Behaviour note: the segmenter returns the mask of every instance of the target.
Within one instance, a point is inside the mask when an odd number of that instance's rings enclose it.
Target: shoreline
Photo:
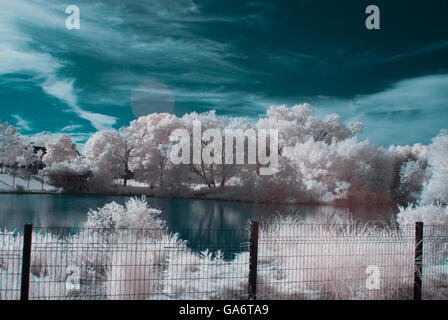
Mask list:
[[[297,202],[293,203],[275,202],[258,202],[246,200],[232,199],[225,199],[217,197],[202,197],[197,195],[190,197],[170,195],[162,195],[138,193],[132,192],[128,193],[116,192],[98,192],[94,193],[88,192],[69,192],[33,191],[15,191],[0,191],[0,194],[34,195],[49,195],[72,196],[106,196],[129,197],[140,197],[144,196],[148,198],[174,199],[193,200],[200,200],[219,201],[243,203],[262,205],[273,205],[296,206],[321,206],[339,208],[346,208],[355,207],[359,208],[368,207],[388,207],[397,206],[401,205],[397,202],[366,204],[361,204],[345,203],[333,204],[314,202]]]

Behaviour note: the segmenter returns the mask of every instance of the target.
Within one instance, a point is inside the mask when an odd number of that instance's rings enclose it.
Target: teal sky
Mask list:
[[[272,104],[292,104],[308,102],[317,109],[318,116],[334,112],[341,114],[344,121],[356,120],[365,123],[364,138],[381,145],[427,143],[442,128],[448,128],[448,1],[322,1],[318,0],[266,1],[142,0],[138,1],[116,0],[73,0],[67,3],[54,0],[0,0],[0,119],[16,125],[22,134],[30,135],[43,131],[70,134],[76,142],[82,143],[96,130],[121,127],[142,114],[156,112],[173,112],[178,115],[193,111],[201,112],[216,109],[218,114],[258,118]],[[366,30],[365,25],[365,7],[375,3],[380,9],[381,30]],[[80,30],[69,30],[65,28],[66,6],[74,4],[80,8]]]

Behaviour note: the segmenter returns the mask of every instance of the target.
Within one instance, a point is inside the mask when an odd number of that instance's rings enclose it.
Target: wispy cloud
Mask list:
[[[24,119],[20,116],[16,114],[12,114],[11,116],[16,119],[16,125],[19,129],[28,131],[31,130],[32,130],[30,122]]]
[[[15,73],[21,73],[33,76],[33,80],[48,94],[66,103],[72,111],[81,118],[89,121],[98,130],[112,127],[116,123],[116,118],[107,115],[86,111],[79,106],[74,87],[74,79],[67,78],[59,75],[67,62],[56,57],[43,49],[39,49],[30,33],[32,25],[45,21],[46,28],[61,28],[62,24],[57,24],[64,21],[62,13],[57,15],[53,6],[45,1],[33,2],[17,0],[12,3],[4,0],[0,0],[1,9],[0,16],[0,27],[2,31],[0,39],[0,75]]]
[[[82,125],[70,125],[66,126],[59,131],[63,132],[72,132],[77,130],[83,127]]]
[[[95,129],[100,130],[110,129],[115,124],[117,119],[114,117],[103,114],[97,113],[92,112],[84,110],[79,106],[75,92],[74,85],[74,79],[64,79],[60,80],[58,79],[48,78],[42,85],[43,90],[47,93],[63,101],[70,107],[70,111],[74,112],[76,114],[81,118],[90,121],[91,124]]]
[[[448,128],[447,120],[448,116],[448,74],[437,74],[402,80],[392,84],[388,89],[372,94],[355,96],[351,99],[342,99],[327,97],[312,102],[322,113],[329,112],[336,112],[342,114],[345,120],[357,120],[363,122],[365,126],[363,137],[380,144],[387,145],[391,143],[398,144],[407,144],[417,142],[428,143],[431,137],[436,135],[441,128]]]
[[[448,40],[444,40],[442,41],[434,42],[422,47],[415,50],[409,52],[405,52],[398,54],[386,59],[387,62],[404,58],[407,58],[421,55],[431,53],[436,51],[448,49]]]
[[[81,30],[65,30],[66,4],[52,0],[0,0],[0,65],[1,85],[13,87],[16,91],[29,90],[31,83],[48,97],[49,115],[53,104],[66,113],[55,116],[51,123],[58,122],[51,130],[70,133],[76,139],[86,138],[93,131],[126,125],[131,117],[132,92],[148,79],[167,86],[182,111],[216,109],[223,114],[257,117],[273,104],[313,102],[320,111],[340,112],[346,119],[357,119],[366,123],[366,131],[372,140],[382,143],[389,141],[386,135],[394,135],[397,128],[415,127],[401,141],[419,140],[423,133],[441,125],[437,112],[446,115],[445,76],[430,76],[394,82],[390,87],[372,94],[361,96],[352,94],[381,88],[384,80],[401,79],[406,72],[393,74],[383,70],[389,62],[446,49],[448,42],[441,41],[407,52],[370,49],[363,46],[313,42],[313,37],[288,41],[288,31],[295,35],[294,22],[271,21],[272,18],[283,19],[273,4],[255,0],[241,3],[220,13],[214,7],[226,6],[212,2],[199,2],[192,0],[157,0],[129,1],[118,0],[76,1],[81,11]],[[23,130],[36,129],[38,123],[33,119],[33,123],[21,122]],[[14,111],[23,120],[32,118],[22,111]],[[339,94],[345,97],[353,95],[349,100],[330,96]],[[278,29],[283,24],[286,29]]]
[[[200,9],[192,0],[177,0],[169,1],[155,0],[138,3],[117,1],[101,1],[94,4],[81,0],[77,2],[81,12],[81,30],[69,31],[65,29],[65,6],[49,0],[37,0],[33,2],[22,0],[15,0],[12,5],[7,0],[0,0],[0,6],[7,8],[0,13],[0,29],[4,31],[0,36],[0,75],[19,73],[31,75],[34,82],[47,94],[65,103],[68,107],[68,111],[89,122],[97,130],[108,129],[114,126],[118,121],[117,117],[97,112],[92,112],[81,106],[84,102],[90,105],[124,104],[128,102],[132,87],[138,86],[140,74],[131,71],[126,75],[133,80],[126,83],[122,77],[114,77],[113,73],[94,75],[101,78],[103,91],[81,90],[86,85],[79,82],[72,73],[66,71],[72,67],[71,62],[61,53],[68,52],[101,59],[103,63],[115,66],[139,65],[151,75],[158,73],[158,82],[170,82],[174,92],[182,89],[182,83],[204,83],[220,85],[235,82],[235,73],[239,78],[248,71],[233,61],[237,59],[246,59],[230,43],[217,41],[196,35],[195,28],[198,23],[207,23],[220,17],[199,16]],[[118,87],[128,89],[117,92],[113,91]],[[199,71],[196,66],[203,66]]]

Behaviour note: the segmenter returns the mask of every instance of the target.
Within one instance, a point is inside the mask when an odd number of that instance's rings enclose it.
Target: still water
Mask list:
[[[211,249],[219,249],[221,244],[232,244],[239,245],[244,242],[247,232],[234,231],[246,229],[249,219],[254,219],[262,221],[277,214],[297,214],[305,217],[313,217],[332,212],[345,216],[347,213],[360,222],[372,221],[392,217],[398,209],[394,206],[343,208],[336,208],[328,206],[296,205],[268,205],[249,203],[208,200],[148,198],[149,206],[162,209],[161,218],[166,221],[167,228],[173,232],[177,232],[192,245],[207,243],[207,247]],[[6,229],[12,231],[22,231],[24,224],[32,224],[37,227],[66,228],[80,228],[86,220],[89,208],[98,208],[109,202],[114,201],[123,205],[129,197],[119,196],[79,196],[36,194],[0,194],[0,229]],[[234,252],[240,250],[229,250]]]

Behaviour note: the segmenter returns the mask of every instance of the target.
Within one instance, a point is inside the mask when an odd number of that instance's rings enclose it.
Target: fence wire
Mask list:
[[[423,259],[422,286],[423,298],[432,299],[448,299],[448,226],[444,225],[424,225],[423,232]]]
[[[264,224],[261,229],[259,242],[258,269],[259,285],[257,286],[258,296],[263,299],[412,299],[414,272],[414,231],[413,227],[395,230],[349,225],[318,225]]]
[[[21,270],[22,264],[23,243],[22,239],[23,238],[12,232],[0,231],[0,300],[16,300],[20,299]]]
[[[250,234],[248,230],[199,230],[189,229],[173,234],[164,229],[126,229],[111,225],[109,229],[67,228],[50,228],[34,227],[32,237],[29,299],[93,299],[97,300],[188,299],[248,299],[250,260],[249,245]],[[261,223],[257,242],[258,246],[256,284],[256,299],[413,299],[415,269],[415,226],[400,227],[396,229],[350,225],[334,225]],[[448,299],[448,226],[425,226],[423,238],[423,252],[422,293],[424,299]],[[0,232],[0,299],[20,299],[20,293],[23,241],[23,234]]]
[[[247,299],[247,278],[248,260],[243,258],[248,249],[246,230],[185,230],[180,233],[184,239],[193,238],[190,242],[182,241],[177,234],[170,234],[163,229],[126,229],[120,230],[102,229],[48,228],[34,227],[32,242],[29,299],[111,299],[115,300],[168,299]],[[20,253],[22,239],[19,235],[16,253]],[[17,256],[18,265],[21,266],[21,257]],[[2,286],[2,291],[6,292],[10,289]],[[2,247],[0,251],[2,258],[5,252]],[[20,292],[18,284],[14,287]]]

